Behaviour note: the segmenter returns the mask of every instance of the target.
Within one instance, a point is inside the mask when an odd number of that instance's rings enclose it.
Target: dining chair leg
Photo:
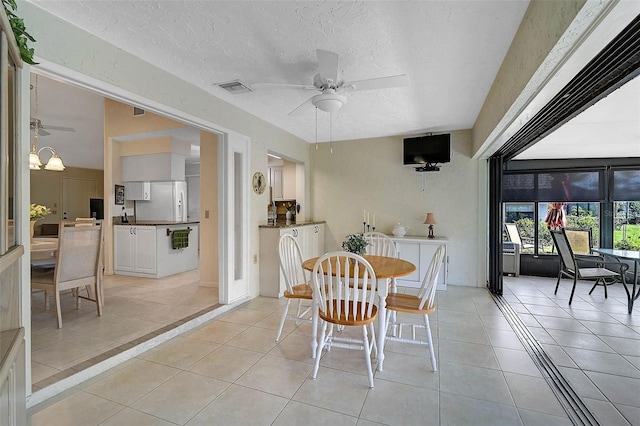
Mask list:
[[[371,354],[367,330],[367,325],[362,326],[363,345],[365,352],[365,359],[367,368],[367,372],[369,383],[370,388],[374,388],[373,374],[372,370],[371,359]]]
[[[322,320],[322,327],[321,329],[320,338],[317,349],[314,365],[312,376],[312,379],[316,379],[319,367],[322,351],[325,345],[325,338],[327,327],[327,322]]]
[[[562,274],[562,266],[561,269],[558,275],[557,281],[554,293],[554,295],[557,294],[557,293],[559,286]]]
[[[370,342],[370,352],[371,354],[372,352],[377,359],[377,345],[375,335],[375,330],[372,322],[369,325],[369,334],[371,335]]]
[[[282,332],[288,311],[290,305],[291,299],[287,299],[287,302],[281,318],[280,323],[275,341],[278,343]]]
[[[60,296],[60,292],[56,290],[54,290],[54,300],[56,307],[57,321],[57,325],[60,330],[62,327],[62,318],[61,309]]]
[[[318,346],[318,342],[317,338],[318,336],[318,306],[314,297],[312,308],[312,328],[311,332],[312,332],[311,346],[312,358],[316,358],[316,351]]]
[[[577,282],[577,277],[574,273],[574,278],[573,285],[569,301],[569,305],[571,305],[575,290]]]
[[[433,372],[437,372],[437,367],[433,344],[432,336],[430,328],[429,319],[427,314],[425,314],[424,317],[424,322],[426,330],[426,335],[429,348],[429,352],[431,364],[432,366]]]

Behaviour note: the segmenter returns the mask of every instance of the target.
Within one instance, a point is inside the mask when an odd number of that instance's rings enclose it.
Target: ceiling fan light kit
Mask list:
[[[322,94],[316,95],[311,100],[312,104],[319,109],[326,112],[332,113],[338,110],[345,104],[347,100],[345,96],[336,93],[334,89],[326,89]]]
[[[65,168],[62,161],[53,148],[49,146],[45,146],[39,149],[38,148],[39,130],[41,126],[40,120],[38,118],[38,76],[36,73],[35,80],[35,118],[33,119],[32,126],[34,130],[34,143],[32,146],[29,156],[29,168],[32,170],[41,170],[42,163],[40,159],[40,153],[44,150],[48,150],[52,155],[45,166],[45,170],[56,171],[63,171]]]

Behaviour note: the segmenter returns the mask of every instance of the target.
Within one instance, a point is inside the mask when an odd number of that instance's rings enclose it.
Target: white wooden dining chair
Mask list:
[[[375,334],[373,324],[377,316],[377,307],[374,303],[377,297],[377,280],[372,266],[362,257],[354,253],[339,251],[328,253],[320,257],[315,264],[312,274],[313,296],[318,308],[318,315],[321,322],[321,328],[312,376],[313,380],[317,377],[322,351],[326,348],[328,352],[333,347],[361,350],[365,351],[365,359],[370,388],[374,387],[373,376],[371,364],[371,351],[376,348]],[[340,333],[334,334],[334,325],[360,327],[362,331],[362,339],[357,339],[344,336]]]
[[[276,343],[280,339],[286,319],[293,321],[297,324],[302,321],[307,322],[312,322],[312,308],[313,302],[311,286],[309,285],[306,274],[302,267],[303,260],[301,254],[301,250],[295,238],[289,234],[283,234],[279,240],[279,260],[280,268],[283,274],[286,285],[284,296],[287,300],[285,308],[282,315],[276,337]],[[293,299],[297,300],[296,315],[288,315],[290,304]]]
[[[432,258],[417,296],[408,294],[390,293],[386,299],[386,308],[387,308],[385,341],[401,342],[428,346],[432,370],[436,372],[437,368],[428,316],[436,310],[435,299],[438,274],[446,250],[444,245],[440,245],[437,249]],[[392,314],[397,312],[407,314],[422,315],[423,324],[402,321]],[[416,335],[416,329],[424,328],[426,341]],[[402,336],[405,328],[410,328],[410,337]],[[397,330],[397,334],[390,334],[389,327]]]
[[[86,299],[96,303],[97,312],[100,317],[102,313],[102,306],[101,271],[102,267],[101,258],[103,230],[102,223],[91,226],[66,226],[61,221],[60,226],[58,249],[55,268],[53,270],[40,273],[34,272],[31,278],[31,288],[53,293],[55,302],[55,310],[49,310],[45,300],[45,306],[43,310],[56,313],[58,328],[62,328],[61,293],[66,290],[71,290],[76,302],[76,308],[79,308],[79,299]],[[80,296],[78,289],[86,286],[91,286],[94,298]]]

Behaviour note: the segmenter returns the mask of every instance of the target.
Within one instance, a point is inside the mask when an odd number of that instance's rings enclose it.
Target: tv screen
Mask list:
[[[445,163],[450,162],[450,134],[435,135],[407,138],[404,139],[404,165],[428,164]]]

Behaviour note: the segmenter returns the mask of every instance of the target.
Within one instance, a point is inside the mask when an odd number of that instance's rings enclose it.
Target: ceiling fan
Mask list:
[[[346,82],[338,79],[339,54],[321,49],[316,49],[319,71],[314,77],[313,85],[304,85],[269,83],[260,83],[252,84],[252,88],[280,88],[310,90],[315,90],[321,93],[314,95],[287,115],[298,115],[312,105],[323,111],[332,113],[340,109],[346,103],[347,97],[342,93],[391,88],[408,86],[410,80],[406,74],[355,81]]]
[[[38,129],[38,134],[41,136],[46,136],[52,134],[46,130],[62,131],[71,132],[75,132],[75,128],[68,127],[49,125],[43,125],[40,119],[31,117],[30,122],[30,128],[32,131],[36,129],[36,125]]]

